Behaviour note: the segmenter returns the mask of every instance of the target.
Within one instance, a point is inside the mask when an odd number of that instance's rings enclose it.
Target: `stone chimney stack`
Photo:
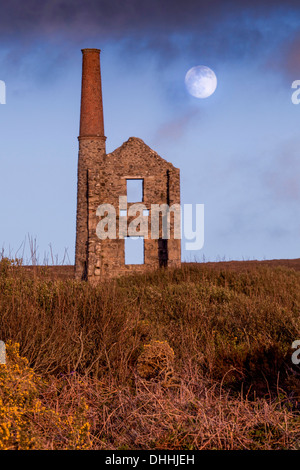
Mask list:
[[[88,261],[89,223],[89,172],[96,171],[98,166],[102,163],[106,153],[103,112],[102,92],[100,62],[100,49],[82,49],[82,75],[81,94],[79,142],[78,169],[77,206],[76,231],[75,266],[75,277],[80,280],[87,278]]]
[[[97,138],[105,142],[104,129],[102,94],[100,63],[100,49],[82,49],[82,78],[81,101],[80,124],[80,130],[79,139],[84,138]]]

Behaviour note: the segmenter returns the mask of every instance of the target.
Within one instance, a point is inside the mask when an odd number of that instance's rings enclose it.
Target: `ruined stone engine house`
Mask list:
[[[128,238],[135,244],[134,237],[122,237],[100,239],[96,231],[100,218],[96,209],[102,204],[112,204],[116,209],[116,218],[117,234],[121,223],[122,214],[127,213],[133,203],[142,203],[150,213],[147,219],[150,235],[151,213],[151,205],[180,204],[180,171],[161,157],[139,138],[131,137],[112,153],[106,154],[106,139],[104,131],[102,92],[99,49],[82,49],[82,77],[79,144],[76,232],[75,275],[76,279],[97,283],[104,279],[133,272],[140,272],[167,266],[179,266],[181,262],[181,240],[174,237],[174,217],[170,216],[170,235],[168,239],[163,236],[161,226],[158,239],[136,237],[142,252],[142,261],[137,264],[126,261],[126,243]],[[129,187],[133,184],[140,188],[135,200],[129,197]],[[119,206],[120,198],[127,203],[123,207]],[[126,223],[130,223],[131,219],[129,216]]]

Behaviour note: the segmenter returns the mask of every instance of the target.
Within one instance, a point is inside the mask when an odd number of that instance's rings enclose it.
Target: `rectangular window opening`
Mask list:
[[[162,267],[167,267],[168,265],[168,240],[166,239],[158,239],[158,248],[159,266]]]
[[[132,203],[138,202],[142,202],[143,200],[143,179],[128,179],[126,180],[127,184],[127,202]]]
[[[134,236],[136,237],[126,237],[124,238],[125,246],[125,263],[126,265],[135,264],[135,265],[144,264],[144,237]]]

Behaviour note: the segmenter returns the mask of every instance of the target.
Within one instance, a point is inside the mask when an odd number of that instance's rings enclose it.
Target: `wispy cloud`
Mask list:
[[[21,40],[34,41],[38,38],[58,38],[79,42],[86,38],[96,37],[102,40],[118,40],[130,37],[135,42],[137,47],[141,46],[168,53],[170,49],[170,40],[165,39],[173,34],[187,34],[191,37],[188,46],[192,49],[199,48],[199,44],[194,37],[206,36],[208,44],[224,53],[226,48],[235,48],[237,53],[245,47],[253,47],[260,39],[259,27],[254,26],[257,18],[262,17],[267,20],[275,11],[282,12],[282,3],[278,0],[230,0],[226,2],[222,0],[207,1],[201,0],[163,0],[153,0],[149,1],[137,0],[129,0],[121,2],[116,0],[46,0],[42,2],[38,0],[12,0],[8,2],[2,2],[0,14],[0,36],[4,41]],[[284,5],[285,11],[291,11],[296,14],[300,12],[299,0],[285,0]],[[231,35],[223,35],[220,26],[229,22],[232,26]],[[213,30],[216,34],[214,40],[207,34]]]
[[[185,133],[196,118],[199,119],[200,113],[199,108],[191,108],[188,112],[179,115],[161,125],[156,134],[154,140],[155,146],[167,140],[173,139],[173,141],[179,140],[183,137]]]
[[[277,153],[272,159],[272,167],[264,172],[263,177],[264,182],[271,192],[272,196],[276,198],[277,201],[286,202],[288,201],[293,202],[300,202],[300,162],[299,151],[300,143],[298,140],[294,139],[282,145],[282,146]]]
[[[103,50],[109,44],[118,45],[120,60],[137,62],[139,57],[155,59],[159,67],[166,66],[182,57],[192,65],[199,60],[210,61],[212,66],[218,61],[246,61],[263,56],[267,66],[276,67],[277,72],[294,74],[298,69],[299,59],[298,48],[300,40],[295,34],[298,20],[300,27],[300,7],[299,0],[285,0],[284,5],[278,0],[216,0],[212,1],[202,0],[150,0],[128,0],[121,2],[117,0],[29,0],[12,0],[8,2],[2,2],[0,13],[0,70],[12,70],[18,74],[33,74],[38,81],[62,72],[65,63],[77,54],[79,49],[85,47],[99,47]],[[288,33],[291,20],[294,25]],[[287,34],[281,34],[284,27]],[[35,66],[30,65],[34,60]]]

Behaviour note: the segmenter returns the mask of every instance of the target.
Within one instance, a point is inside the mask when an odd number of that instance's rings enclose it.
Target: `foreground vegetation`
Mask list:
[[[167,270],[108,281],[97,287],[71,280],[47,280],[47,266],[43,275],[30,276],[15,262],[4,259],[0,263],[0,338],[7,344],[7,364],[0,366],[0,449],[300,449],[300,365],[294,365],[291,360],[293,340],[300,339],[300,272],[282,267],[265,267],[259,265],[240,271],[199,264],[185,264],[181,269]]]

